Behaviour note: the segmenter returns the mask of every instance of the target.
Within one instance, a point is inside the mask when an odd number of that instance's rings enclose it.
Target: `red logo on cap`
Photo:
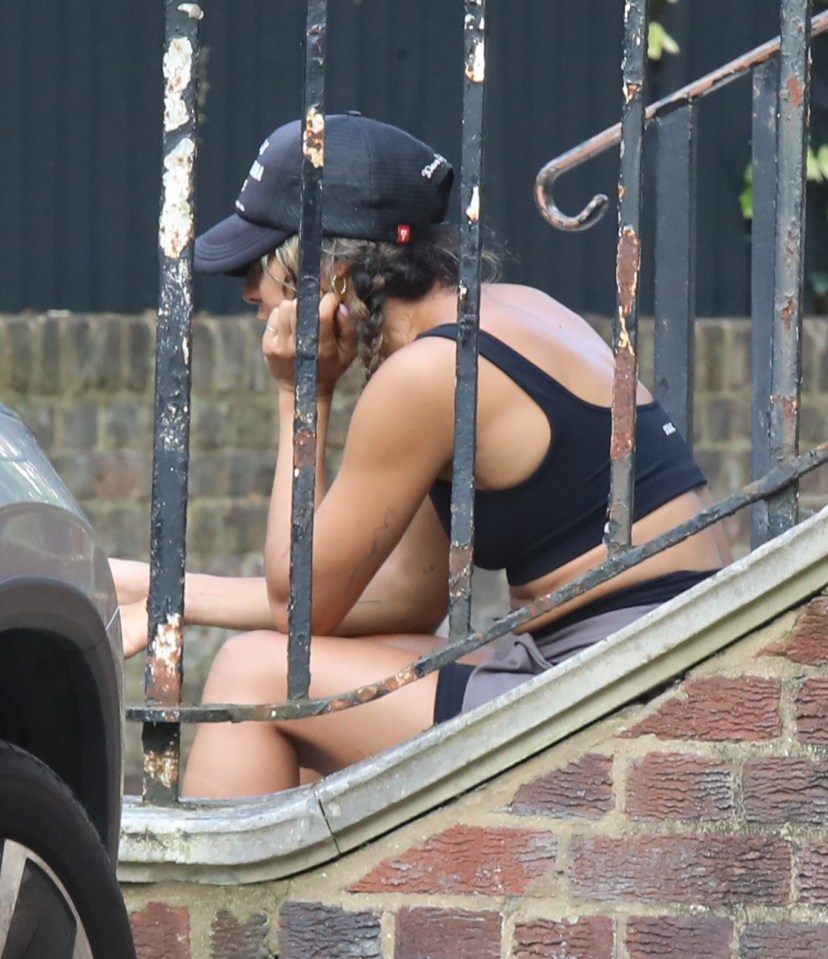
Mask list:
[[[410,225],[404,224],[398,224],[397,229],[397,243],[403,245],[407,245],[411,240],[412,231]]]

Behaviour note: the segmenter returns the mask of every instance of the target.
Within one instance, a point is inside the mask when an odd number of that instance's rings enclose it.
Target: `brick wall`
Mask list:
[[[75,315],[56,313],[0,316],[0,399],[17,410],[33,431],[90,517],[105,547],[115,555],[145,557],[148,546],[150,475],[153,409],[154,315]],[[274,453],[276,402],[273,387],[258,356],[259,324],[249,317],[215,318],[196,316],[194,323],[190,498],[188,520],[188,554],[194,566],[211,571],[242,572],[257,569]],[[695,450],[717,496],[725,495],[749,481],[750,408],[749,325],[745,320],[699,320],[697,336]],[[828,422],[828,318],[806,320],[803,342],[803,391],[801,426],[803,448],[824,441]],[[330,461],[335,469],[344,439],[350,405],[361,380],[355,368],[338,400],[330,442]],[[803,506],[809,510],[828,501],[828,479],[816,475],[803,482]],[[644,381],[651,369],[649,326],[643,323],[640,348]],[[731,533],[741,552],[746,548],[745,519],[733,522]]]
[[[735,644],[649,703],[634,705],[561,743],[446,806],[333,863],[288,881],[219,889],[178,884],[125,888],[142,959],[163,955],[177,959],[262,959],[277,955],[284,959],[639,959],[807,959],[828,956],[828,818],[828,597],[822,594]]]

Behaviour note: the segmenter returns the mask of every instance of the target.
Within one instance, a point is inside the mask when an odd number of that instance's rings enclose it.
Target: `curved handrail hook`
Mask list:
[[[585,230],[595,225],[605,214],[608,208],[608,197],[604,194],[595,194],[578,215],[570,216],[562,212],[553,199],[552,188],[563,170],[558,168],[553,160],[541,170],[536,179],[534,193],[535,201],[542,216],[553,226],[561,230],[580,231]]]

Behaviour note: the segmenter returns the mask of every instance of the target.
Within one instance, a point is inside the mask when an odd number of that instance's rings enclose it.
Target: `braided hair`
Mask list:
[[[384,329],[385,304],[388,298],[416,301],[430,292],[434,286],[456,287],[459,277],[459,265],[457,233],[456,228],[441,224],[430,227],[427,232],[408,245],[397,245],[387,242],[345,238],[324,238],[322,244],[322,276],[332,285],[336,265],[345,265],[348,287],[343,299],[356,323],[358,353],[368,379],[381,363]],[[287,281],[294,286],[298,282],[299,236],[291,236],[273,254],[287,274]],[[483,259],[487,267],[487,280],[495,277],[499,263],[491,253],[484,253]]]

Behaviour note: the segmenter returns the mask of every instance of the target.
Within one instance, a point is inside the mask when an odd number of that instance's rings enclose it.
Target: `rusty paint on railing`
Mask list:
[[[144,694],[148,703],[171,706],[180,703],[183,663],[184,582],[187,486],[189,447],[191,366],[192,260],[197,83],[196,70],[200,8],[195,4],[180,4],[167,0],[163,65],[164,88],[162,193],[158,233],[160,273],[156,351],[155,416],[151,517],[151,550],[148,607],[148,647]],[[148,724],[143,729],[145,798],[158,804],[175,803],[178,791],[180,731],[176,725]]]
[[[621,130],[622,142],[618,188],[618,228],[616,258],[616,313],[613,328],[614,373],[613,380],[610,451],[610,490],[604,541],[611,556],[630,546],[634,504],[635,437],[637,409],[637,334],[639,281],[641,266],[642,158],[644,128],[644,90],[646,63],[647,0],[626,0],[624,17],[625,31],[622,67],[623,100]]]
[[[551,224],[560,229],[577,231],[589,228],[599,221],[606,211],[608,199],[604,194],[596,194],[577,215],[569,216],[558,208],[553,197],[553,187],[559,176],[619,144],[621,140],[621,124],[617,123],[548,162],[537,175],[535,183],[535,201],[542,216]],[[777,55],[780,49],[781,37],[776,37],[674,92],[650,105],[645,112],[646,122],[677,108],[693,102],[726,85]],[[816,36],[828,30],[828,11],[824,11],[811,19],[811,35]]]
[[[324,68],[327,22],[327,3],[323,0],[309,0],[307,7],[305,42],[302,175],[295,379],[295,406],[293,428],[293,471],[291,517],[288,662],[288,697],[300,699],[306,696],[310,681],[310,652],[312,621],[312,553],[317,451],[317,383],[319,328],[319,278],[321,266],[322,218],[322,188],[325,154]]]
[[[777,106],[777,159],[775,205],[776,234],[774,264],[774,317],[771,341],[771,363],[769,416],[771,465],[783,462],[799,450],[799,403],[801,387],[801,336],[804,269],[803,244],[805,221],[805,187],[810,65],[810,0],[781,0],[782,40],[779,63],[779,90]],[[799,513],[798,488],[794,486],[768,501],[768,534],[773,537],[797,522]]]
[[[482,147],[485,80],[486,0],[466,0],[464,24],[463,140],[460,183],[460,202],[465,215],[461,218],[457,310],[455,412],[454,452],[453,456],[449,564],[449,636],[454,639],[465,636],[471,629],[471,587],[474,532],[474,507],[478,370],[477,366],[480,293]]]

